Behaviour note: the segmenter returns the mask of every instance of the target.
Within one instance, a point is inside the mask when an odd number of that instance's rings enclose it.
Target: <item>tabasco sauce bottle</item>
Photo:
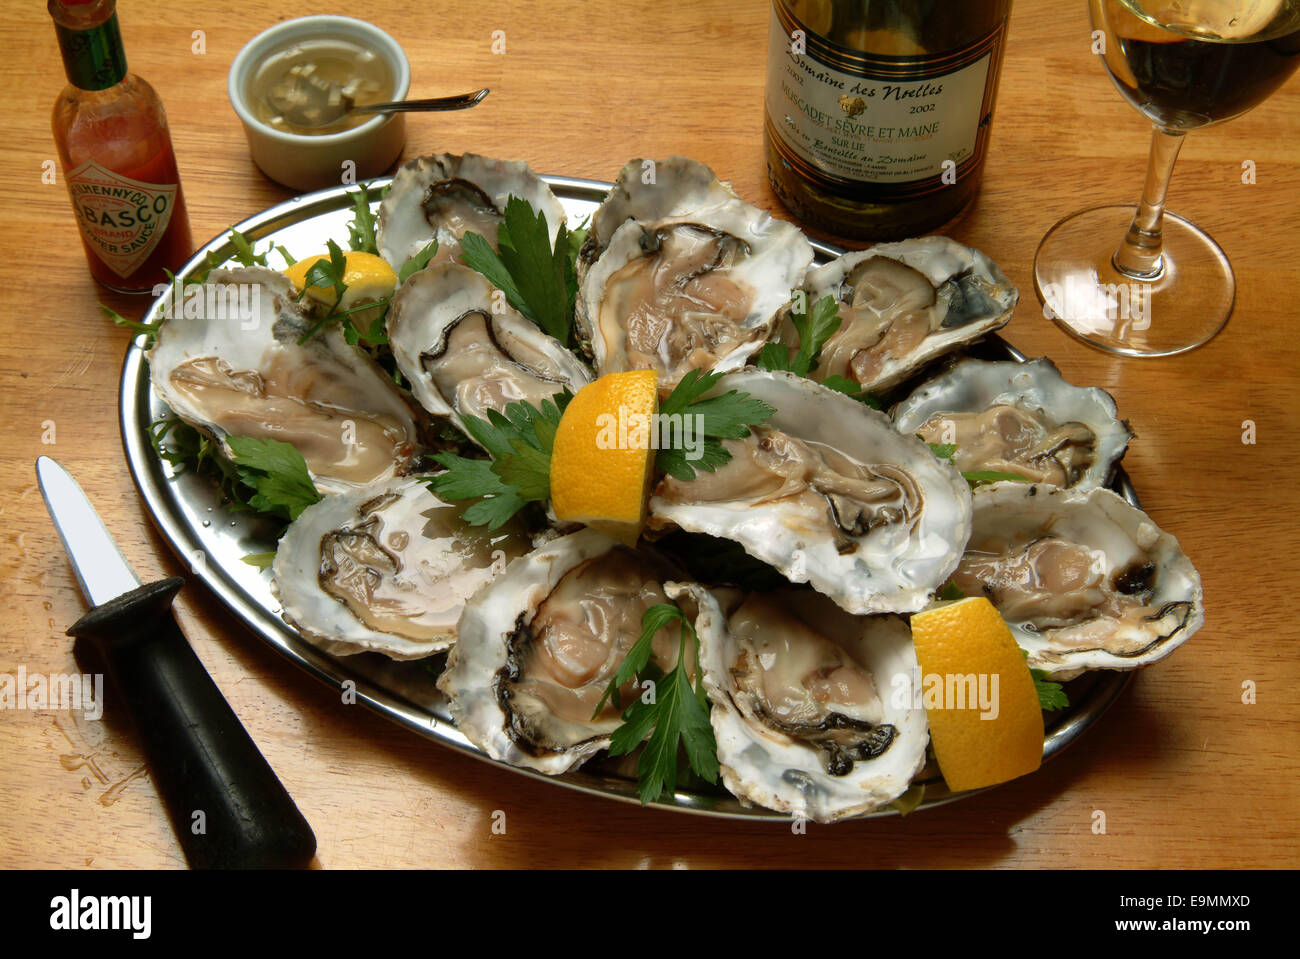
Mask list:
[[[55,104],[52,120],[53,132],[92,275],[102,284],[120,292],[145,292],[166,281],[164,270],[176,271],[192,254],[192,240],[177,167],[162,103],[150,85],[128,71],[113,0],[48,0],[69,82]]]

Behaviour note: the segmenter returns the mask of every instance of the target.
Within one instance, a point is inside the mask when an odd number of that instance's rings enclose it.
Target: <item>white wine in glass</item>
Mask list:
[[[1034,263],[1035,285],[1046,314],[1074,337],[1108,352],[1134,356],[1166,356],[1192,349],[1211,339],[1226,324],[1235,300],[1235,279],[1226,255],[1209,235],[1185,219],[1164,211],[1170,175],[1185,133],[1238,116],[1267,98],[1300,66],[1300,0],[1089,0],[1091,18],[1105,67],[1123,96],[1155,125],[1145,185],[1138,205],[1097,206],[1058,221],[1040,243]]]

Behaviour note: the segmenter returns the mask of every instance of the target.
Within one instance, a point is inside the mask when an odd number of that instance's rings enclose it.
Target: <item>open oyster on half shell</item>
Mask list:
[[[511,563],[502,575],[468,602],[458,626],[459,637],[437,686],[449,697],[452,716],[461,732],[492,758],[550,774],[560,774],[578,766],[609,745],[611,735],[622,723],[622,709],[611,700],[596,713],[610,681],[641,633],[643,613],[650,607],[667,601],[664,584],[681,575],[669,564],[652,553],[627,547],[588,528],[554,540]],[[653,641],[656,660],[666,671],[675,668],[680,643],[665,631]],[[642,692],[631,683],[622,693],[623,706]]]
[[[935,457],[924,442],[896,431],[884,415],[847,396],[789,373],[748,370],[721,378],[712,394],[736,389],[772,406],[776,413],[744,439],[722,442],[732,459],[711,472],[698,471],[689,482],[668,476],[655,488],[648,506],[651,529],[679,528],[731,540],[796,583],[809,583],[851,613],[912,612],[923,608],[957,565],[969,535],[971,500],[968,484],[951,464]]]
[[[1196,632],[1205,620],[1200,576],[1173,536],[1164,532],[1143,512],[1107,489],[1067,490],[1046,486],[1003,481],[975,491],[973,526],[969,544],[952,580],[967,596],[987,596],[1007,622],[1033,668],[1042,669],[1054,680],[1068,680],[1088,669],[1131,669],[1158,661]]]
[[[661,390],[671,389],[690,370],[732,371],[741,368],[772,336],[778,310],[802,281],[814,254],[811,246],[798,228],[740,200],[706,165],[674,156],[645,169],[643,160],[628,161],[609,197],[595,215],[584,253],[575,319],[591,351],[597,374],[640,369],[656,369]]]
[[[316,331],[309,340],[301,340],[317,324],[296,301],[294,288],[285,275],[262,267],[212,271],[202,286],[197,316],[177,315],[164,323],[149,354],[150,376],[157,394],[182,420],[216,438],[229,456],[228,436],[270,438],[292,444],[304,458],[313,481],[322,493],[342,492],[406,473],[420,449],[416,416],[386,374],[360,348],[348,344],[337,324]]]
[[[387,326],[389,342],[397,364],[419,402],[429,413],[447,418],[464,433],[463,415],[485,418],[488,410],[503,411],[508,403],[523,400],[535,406],[565,389],[575,392],[592,378],[585,365],[569,350],[507,304],[487,279],[469,268],[455,263],[438,263],[416,273],[396,292],[388,313]]]
[[[716,597],[697,585],[673,584],[669,596],[690,596],[701,610],[696,624],[705,686],[713,706],[711,713],[723,783],[741,802],[761,805],[796,817],[826,823],[872,811],[900,796],[924,765],[929,737],[926,713],[907,696],[898,697],[899,678],[908,683],[918,667],[908,624],[899,616],[852,616],[814,590],[787,589],[757,595],[718,589]]]
[[[1066,381],[1049,359],[1041,358],[1022,363],[1013,361],[991,362],[967,358],[924,384],[895,407],[891,415],[898,430],[937,444],[956,444],[952,459],[962,471],[988,471],[1019,474],[1032,481],[1087,490],[1108,484],[1133,435],[1126,422],[1119,419],[1114,399],[1102,389],[1076,387]]]
[[[458,258],[461,238],[468,232],[480,233],[494,248],[509,196],[517,196],[545,215],[552,240],[566,220],[565,210],[548,186],[524,161],[507,161],[472,154],[419,156],[403,164],[394,176],[388,193],[380,204],[377,228],[378,253],[397,271],[435,238],[439,245],[433,263]]]
[[[374,650],[395,659],[417,659],[448,649],[456,639],[456,626],[467,599],[501,572],[509,561],[531,550],[529,538],[511,524],[493,534],[460,519],[461,505],[442,502],[417,478],[390,481],[328,497],[304,510],[281,537],[272,567],[272,589],[282,605],[282,617],[317,646],[339,656]]]
[[[812,378],[819,381],[838,375],[856,382],[863,391],[881,391],[898,384],[932,360],[993,332],[1008,322],[1018,300],[1018,291],[986,255],[943,236],[929,236],[878,245],[842,255],[809,271],[804,285],[810,306],[828,295],[839,304],[840,328],[825,342]],[[800,337],[787,311],[780,327],[781,342],[797,349]]]

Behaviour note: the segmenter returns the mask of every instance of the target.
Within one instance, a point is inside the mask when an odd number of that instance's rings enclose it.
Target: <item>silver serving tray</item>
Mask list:
[[[358,700],[385,717],[429,739],[513,772],[593,795],[639,804],[635,780],[591,765],[557,778],[495,762],[477,749],[452,724],[445,700],[434,684],[443,658],[399,663],[371,653],[337,658],[314,647],[283,622],[270,589],[270,575],[240,561],[243,555],[273,550],[272,529],[257,517],[224,509],[212,484],[193,474],[175,471],[154,454],[149,435],[150,423],[170,412],[153,392],[143,349],[134,341],[125,356],[120,383],[120,423],[125,453],[135,483],[157,527],[177,555],[255,635],[315,677],[341,690],[343,682],[353,682]],[[325,239],[334,238],[344,249],[355,187],[341,186],[290,199],[238,224],[236,228],[259,247],[272,240],[299,257],[325,251]],[[1127,684],[1130,673],[1093,672],[1071,682],[1067,687],[1072,706],[1048,717],[1043,760],[1049,760],[1078,738],[1111,705]],[[777,812],[745,806],[721,789],[703,791],[681,790],[655,804],[679,811],[724,818],[789,820]],[[567,211],[571,227],[580,224],[601,202],[612,184],[597,181],[545,176]],[[180,273],[183,278],[203,268],[208,251],[224,257],[234,252],[226,233],[201,248]],[[922,808],[937,806],[975,793],[951,794],[931,768]],[[995,336],[985,349],[996,355],[1023,361],[1025,357]],[[1136,506],[1138,499],[1122,471],[1115,488]],[[842,250],[813,241],[820,260],[838,255]],[[146,316],[148,323],[159,318],[164,307],[157,301]],[[384,178],[369,182],[373,189],[389,182]],[[871,816],[896,815],[890,807]]]

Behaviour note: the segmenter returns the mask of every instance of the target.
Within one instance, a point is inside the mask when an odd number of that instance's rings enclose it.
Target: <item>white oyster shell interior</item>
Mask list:
[[[816,592],[794,589],[744,596],[718,591],[723,603],[699,586],[673,584],[668,594],[693,596],[700,608],[697,630],[723,782],[737,798],[801,818],[825,823],[870,812],[902,795],[925,762],[928,728],[925,710],[897,692],[911,682],[918,668],[908,623],[899,616],[852,616]]]
[[[339,656],[374,650],[396,659],[422,658],[449,648],[456,639],[455,628],[468,598],[503,570],[508,562],[532,548],[529,539],[510,525],[495,533],[467,525],[459,516],[464,504],[443,503],[417,479],[400,479],[329,497],[303,511],[282,536],[272,568],[272,587],[282,605],[282,616],[316,645]]]
[[[892,417],[899,432],[916,433],[931,443],[956,443],[953,460],[962,471],[990,471],[1019,474],[1032,481],[1085,490],[1108,484],[1133,435],[1126,422],[1119,420],[1114,399],[1102,389],[1076,387],[1066,381],[1051,361],[1041,358],[1025,362],[966,359],[924,384],[893,409]]]
[[[1199,629],[1204,619],[1202,591],[1199,575],[1172,535],[1161,531],[1145,513],[1106,488],[1082,491],[1004,481],[975,491],[974,517],[969,546],[952,580],[967,595],[987,595],[1008,623],[1018,643],[1029,653],[1029,666],[1043,670],[1056,681],[1072,678],[1087,669],[1132,669],[1164,658]]]
[[[229,455],[228,435],[271,438],[292,444],[303,456],[314,482],[323,493],[346,491],[403,473],[418,450],[418,429],[411,409],[381,369],[359,348],[348,344],[336,325],[318,331],[304,343],[298,342],[315,323],[295,301],[293,286],[282,273],[260,268],[212,271],[202,286],[203,306],[165,322],[149,355],[151,380],[158,395],[185,421],[218,439]]]
[[[970,531],[970,487],[951,464],[936,458],[923,441],[896,432],[886,417],[856,400],[788,373],[749,370],[722,378],[712,392],[741,391],[774,407],[776,414],[746,440],[724,442],[733,459],[712,473],[699,471],[691,482],[668,477],[657,486],[649,503],[650,525],[728,538],[796,583],[807,582],[851,613],[910,612],[922,609],[956,566]]]
[[[523,161],[507,161],[471,154],[458,155],[440,154],[414,158],[401,166],[393,178],[389,192],[380,204],[377,229],[378,250],[395,271],[436,239],[439,244],[433,263],[458,257],[461,239],[467,231],[481,234],[494,248],[509,196],[516,195],[544,214],[553,240],[567,217],[563,207],[547,185]]]
[[[509,402],[525,401],[535,405],[565,389],[575,392],[591,379],[589,371],[575,355],[531,321],[514,310],[482,275],[457,263],[440,263],[415,273],[395,294],[387,319],[388,339],[398,366],[422,406],[432,414],[447,417],[464,432],[462,415],[486,418],[487,410],[503,411]]]
[[[825,342],[818,365],[811,375],[819,381],[833,375],[851,379],[866,391],[885,390],[899,383],[932,360],[1006,325],[1018,300],[1018,291],[986,255],[943,236],[931,236],[878,245],[846,254],[808,271],[805,285],[810,307],[827,295],[840,304],[841,327]],[[788,315],[781,327],[781,341],[796,348],[800,339]]]
[[[674,158],[657,165],[653,182],[625,176],[596,215],[597,236],[618,221],[596,261],[586,268],[580,285],[576,319],[588,340],[598,374],[638,369],[656,369],[661,389],[670,389],[691,369],[727,371],[738,369],[772,337],[778,311],[802,280],[814,256],[810,243],[796,227],[740,200],[701,163]]]
[[[621,725],[621,708],[609,701],[597,711],[607,686],[641,632],[642,615],[648,607],[666,601],[663,584],[668,577],[666,565],[649,554],[632,550],[588,528],[552,541],[510,564],[500,578],[473,598],[466,607],[458,627],[459,637],[437,686],[449,697],[452,715],[463,735],[493,758],[553,775],[569,771],[609,745],[609,736]],[[666,670],[674,668],[679,641],[665,631],[656,641],[655,654]]]

